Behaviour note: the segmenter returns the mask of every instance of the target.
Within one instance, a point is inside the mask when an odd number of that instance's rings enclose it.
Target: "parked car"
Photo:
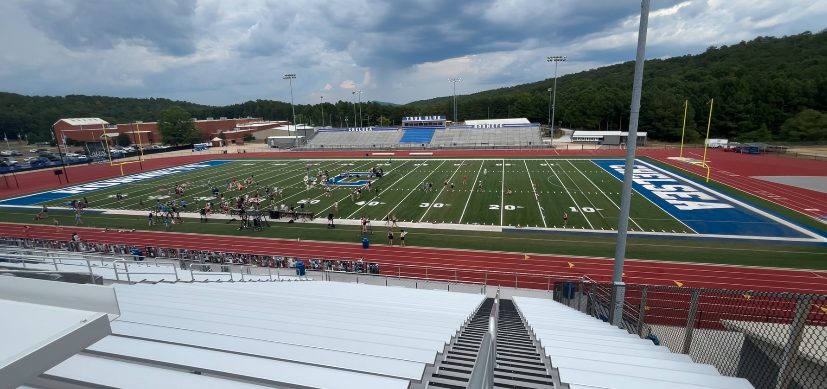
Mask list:
[[[23,159],[23,162],[26,163],[31,163],[40,159],[39,157],[31,157],[31,156]]]
[[[79,154],[75,153],[66,153],[65,156],[69,158],[75,158],[79,157]]]
[[[77,157],[79,161],[87,161],[90,159],[85,155],[82,154]]]
[[[12,156],[12,154],[11,150],[4,150],[0,151],[0,156]]]
[[[48,149],[42,148],[38,148],[29,150],[31,153],[35,153],[35,154],[39,153],[48,152]]]
[[[19,164],[20,163],[16,160],[7,157],[2,159],[2,165],[6,167],[15,166]]]

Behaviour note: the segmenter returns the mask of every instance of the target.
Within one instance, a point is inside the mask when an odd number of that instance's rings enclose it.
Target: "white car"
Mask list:
[[[0,156],[11,156],[13,155],[11,151],[9,150],[2,150],[4,151],[0,151]]]
[[[79,157],[79,154],[69,152],[71,153],[66,153],[65,156],[69,158],[75,158]]]
[[[23,159],[24,164],[25,163],[31,163],[31,162],[39,160],[39,157],[27,157]]]
[[[87,159],[89,158],[85,155],[82,154],[77,156],[78,160],[83,161],[89,160]]]

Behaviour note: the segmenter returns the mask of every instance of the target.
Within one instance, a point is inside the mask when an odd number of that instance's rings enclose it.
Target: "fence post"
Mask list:
[[[686,331],[683,345],[682,350],[682,354],[689,354],[694,330],[694,326],[698,308],[699,303],[700,289],[694,288],[691,293],[690,309],[689,309],[686,327]]]
[[[271,269],[268,265],[267,267],[268,271],[268,275],[269,281],[273,281],[272,278]]]
[[[625,283],[621,282],[613,283],[612,288],[610,307],[610,323],[614,326],[620,328],[624,328],[623,323],[623,310],[625,302]]]
[[[515,271],[514,276],[515,274],[515,286],[514,286],[516,290],[518,287],[518,275]]]
[[[641,299],[639,308],[638,323],[638,333],[639,337],[644,338],[644,329],[645,311],[647,302],[647,298],[648,286],[643,286],[641,293]]]
[[[789,335],[783,352],[776,384],[775,389],[787,389],[793,381],[793,373],[796,363],[797,356],[799,348],[803,335],[808,315],[810,311],[810,306],[811,296],[798,296],[794,320],[791,322]]]
[[[581,277],[579,281],[577,293],[576,304],[577,310],[582,313],[582,304],[581,300],[583,293],[584,289],[584,281],[582,277]]]
[[[177,270],[177,266],[173,263],[171,267],[172,267],[174,271],[175,277],[176,282],[180,281]],[[156,265],[157,267],[157,264]]]

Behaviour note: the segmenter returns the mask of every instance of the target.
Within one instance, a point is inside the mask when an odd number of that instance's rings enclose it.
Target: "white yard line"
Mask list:
[[[537,203],[539,212],[543,222],[543,226],[547,228],[547,224],[544,216],[543,209],[540,203],[538,194],[537,194],[535,186],[531,177],[531,175],[527,165],[527,161],[523,159],[526,169],[526,171],[529,177],[532,188],[532,191],[534,195],[534,197]]]
[[[333,207],[334,204],[340,201],[342,201],[346,199],[350,196],[351,190],[349,190],[353,187],[344,187],[348,193],[346,196],[339,200],[335,200],[334,203],[333,203],[326,208],[316,213],[314,217],[317,218],[323,215],[323,213]],[[359,170],[360,169],[364,166],[369,164],[374,161],[370,161],[363,165],[359,166]],[[389,173],[399,167],[401,167],[401,165],[395,168],[390,170],[388,173]],[[331,198],[335,195],[331,194]]]
[[[183,177],[175,174],[152,179],[142,182],[142,186],[138,187],[131,191],[121,190],[125,194],[126,203],[120,202],[114,198],[104,199],[97,199],[90,193],[96,206],[101,208],[116,209],[128,209],[133,206],[139,206],[142,197],[156,193],[157,194],[163,179],[163,182],[169,185],[174,185],[176,176],[179,179]],[[195,171],[199,173],[189,177],[197,180],[215,173],[215,171]],[[255,168],[249,166],[249,172],[256,172]],[[129,185],[125,185],[122,189],[132,187]],[[220,175],[230,174],[231,170]],[[132,199],[138,199],[139,201],[133,203]],[[246,166],[244,169],[246,175],[248,171]],[[212,166],[221,168],[223,165]]]
[[[461,223],[465,213],[471,197],[473,194],[475,190],[476,184],[479,176],[483,168],[484,162],[485,161],[482,161],[480,167],[476,176],[473,183],[470,188],[469,195],[463,208],[459,221],[459,223]]]
[[[602,209],[598,208],[592,200],[591,196],[585,195],[592,192],[587,192],[583,191],[574,179],[563,169],[563,172],[572,182],[575,187],[579,192],[583,193],[592,209],[597,215],[605,221],[606,217],[601,213]],[[569,162],[571,165],[571,161],[566,161]]]
[[[566,161],[569,163],[585,178],[596,188],[619,210],[620,208],[601,188],[597,185],[586,175],[574,164],[570,161]],[[641,227],[633,218],[629,217],[629,219],[640,231],[644,231]]]
[[[557,174],[553,169],[548,161],[549,160],[545,160],[546,165],[555,176],[558,180],[574,204],[578,211],[584,218],[587,222],[592,230],[594,229],[593,225],[589,220],[585,213],[584,213],[571,194],[568,189]]]
[[[426,210],[418,221],[418,222],[422,222],[422,221],[433,206],[434,203],[438,200],[440,195],[445,191],[446,185],[445,186],[444,183],[442,188],[433,201],[429,203],[429,205]],[[453,178],[461,167],[462,167],[463,163],[461,162],[455,171],[449,178],[448,180],[449,184],[451,183]]]
[[[504,217],[504,184],[505,178],[504,180],[505,172],[505,161],[503,158],[502,163],[502,171],[501,192],[501,201],[500,208],[501,214],[500,223],[501,227],[503,225]]]
[[[416,188],[412,189],[414,190],[410,190],[408,194],[401,200],[399,202],[396,206],[387,213],[389,214],[393,214],[396,208],[397,208],[412,194],[416,191]],[[443,165],[447,160],[445,160],[435,169],[430,172],[419,184],[417,188],[421,187],[422,183],[427,179]]]
[[[395,185],[400,182],[406,177],[420,167],[421,166],[416,166],[407,173],[398,179],[385,189],[385,190],[389,189]],[[365,200],[365,204],[361,206],[352,213],[346,217],[350,218],[354,216],[366,206],[368,205],[369,201]],[[387,172],[389,173],[401,167],[411,161],[407,161],[395,167]],[[381,196],[381,191],[380,194]]]

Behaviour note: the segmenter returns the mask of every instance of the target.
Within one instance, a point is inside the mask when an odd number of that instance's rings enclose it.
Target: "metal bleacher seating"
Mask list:
[[[306,144],[306,148],[329,148],[333,149],[348,148],[372,148],[393,147],[399,144],[402,136],[402,131],[338,131],[320,132]]]
[[[383,148],[421,146],[433,148],[458,148],[463,147],[486,148],[515,148],[542,147],[542,140],[539,128],[535,126],[519,127],[483,128],[451,127],[438,129],[428,128],[414,128],[402,130],[360,131],[335,131],[319,132],[305,147],[314,149]]]
[[[484,295],[318,281],[281,283],[224,283],[114,284],[121,315],[111,323],[112,333],[80,353],[69,358],[27,383],[34,387],[51,388],[70,381],[76,386],[209,388],[262,387],[406,388],[422,379],[426,369],[485,299]]]
[[[671,353],[665,346],[656,346],[649,340],[639,338],[611,325],[551,300],[522,297],[514,297],[514,302],[533,333],[540,342],[554,369],[558,370],[561,382],[569,385],[569,389],[588,388],[667,388],[671,389],[696,388],[745,389],[754,387],[746,379],[722,376],[713,366],[693,362],[688,355]]]
[[[539,128],[535,127],[484,128],[460,128],[450,127],[444,130],[437,130],[431,142],[431,146],[444,148],[457,147],[538,147],[542,145]]]

